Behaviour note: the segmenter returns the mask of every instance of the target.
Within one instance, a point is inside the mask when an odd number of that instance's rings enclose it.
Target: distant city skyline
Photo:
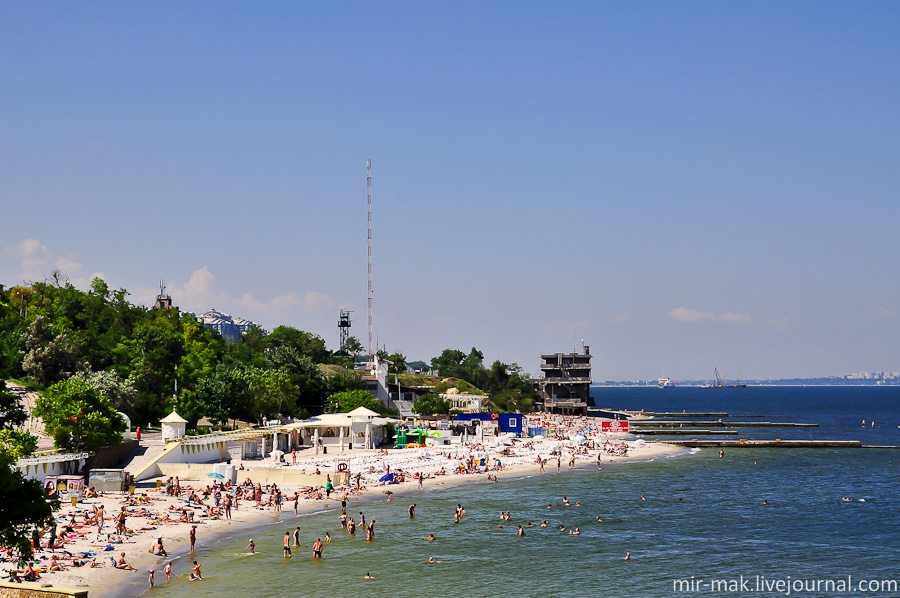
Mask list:
[[[714,368],[750,379],[811,377],[900,369],[900,282],[891,270],[899,249],[900,80],[893,75],[900,60],[900,6],[896,3],[563,4],[497,2],[444,5],[298,4],[257,5],[7,4],[0,7],[0,105],[5,117],[0,149],[4,236],[0,244],[0,285],[42,280],[58,269],[82,289],[97,274],[141,304],[152,306],[162,277],[177,307],[195,314],[214,308],[271,328],[284,324],[315,332],[337,349],[339,309],[353,310],[351,334],[366,343],[366,158],[373,159],[374,328],[379,347],[427,362],[446,348],[482,350],[488,365],[497,358],[538,376],[541,355],[591,345],[594,380],[710,379]]]

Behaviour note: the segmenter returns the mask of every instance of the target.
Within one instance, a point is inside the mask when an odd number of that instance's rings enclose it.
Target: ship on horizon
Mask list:
[[[677,385],[668,377],[663,377],[658,379],[658,382],[659,386],[664,388],[667,387],[674,387]]]
[[[717,368],[715,368],[716,384],[707,384],[699,386],[698,388],[746,388],[746,384],[740,384],[740,377],[738,377],[736,383],[730,385],[725,383],[727,380],[727,371],[724,376],[720,378]]]

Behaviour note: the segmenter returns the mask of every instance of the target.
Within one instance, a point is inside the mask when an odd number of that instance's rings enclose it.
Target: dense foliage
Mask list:
[[[438,371],[440,376],[458,378],[484,390],[489,396],[493,408],[498,411],[514,411],[531,412],[534,408],[533,400],[537,396],[530,379],[517,364],[505,364],[497,360],[488,369],[483,365],[484,355],[473,347],[468,354],[459,350],[447,349],[430,361],[432,369]]]
[[[235,419],[254,421],[282,416],[304,416],[322,412],[329,394],[362,387],[359,376],[349,373],[332,382],[324,377],[321,365],[333,362],[349,365],[346,355],[332,355],[319,335],[282,325],[269,334],[254,328],[235,343],[228,343],[215,331],[175,309],[169,311],[150,309],[129,303],[126,290],[110,290],[104,281],[96,277],[87,291],[81,291],[56,274],[50,280],[0,290],[0,378],[13,378],[47,389],[58,383],[77,380],[95,389],[111,407],[128,415],[137,426],[155,423],[175,407],[193,426],[202,416],[221,423]],[[51,402],[46,404],[48,418],[61,420],[73,416]]]
[[[53,437],[55,446],[70,452],[91,451],[120,443],[126,427],[125,422],[107,399],[94,387],[79,379],[74,378],[53,384],[36,402],[33,415],[42,418],[45,430],[49,436]]]
[[[450,401],[444,398],[439,393],[428,393],[416,399],[413,405],[413,411],[422,416],[443,415],[450,414],[452,407]]]
[[[395,414],[396,411],[392,412],[386,405],[372,396],[368,391],[362,390],[351,390],[333,394],[329,399],[330,407],[333,412],[340,413],[347,413],[361,407],[369,409],[384,416]]]
[[[51,522],[51,505],[44,500],[41,484],[36,480],[26,479],[19,471],[12,468],[18,458],[33,452],[36,446],[36,439],[26,431],[17,428],[26,420],[25,412],[18,397],[7,391],[4,382],[0,379],[0,495],[3,499],[0,503],[0,546],[10,547],[23,558],[30,558],[32,554],[29,531],[33,527],[44,527]]]
[[[329,401],[329,397],[363,390],[361,375],[352,369],[352,360],[363,347],[354,337],[339,351],[330,353],[320,335],[281,325],[268,334],[254,327],[237,342],[228,343],[215,331],[179,311],[152,309],[130,303],[125,289],[113,290],[101,279],[95,278],[86,292],[78,289],[57,274],[48,280],[7,289],[0,286],[0,378],[14,378],[39,389],[49,389],[42,408],[60,447],[95,447],[92,415],[82,407],[75,414],[61,397],[75,396],[114,426],[106,438],[112,443],[119,421],[108,412],[123,411],[135,425],[154,424],[174,408],[193,426],[204,416],[221,425],[234,420],[249,421],[316,414],[350,399]],[[478,387],[490,395],[494,409],[531,411],[534,391],[518,366],[496,362],[485,368],[483,353],[473,348],[468,354],[450,348],[432,360],[431,368],[442,376],[435,393],[457,385],[464,393]],[[383,354],[391,363],[391,375],[406,376],[407,360],[402,353]],[[354,394],[360,400],[351,404],[387,413],[379,401],[364,402],[362,394]]]

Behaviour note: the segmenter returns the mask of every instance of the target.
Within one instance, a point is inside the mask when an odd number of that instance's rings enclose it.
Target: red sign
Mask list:
[[[612,421],[605,421],[601,422],[601,432],[610,434],[611,433],[627,433],[629,430],[629,422],[626,420],[616,420]]]

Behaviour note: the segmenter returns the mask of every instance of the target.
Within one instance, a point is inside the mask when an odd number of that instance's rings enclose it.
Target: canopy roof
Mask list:
[[[352,417],[375,417],[379,416],[379,414],[367,408],[363,407],[359,407],[346,414]]]
[[[189,423],[179,415],[177,413],[174,409],[169,415],[159,421],[162,423]]]

